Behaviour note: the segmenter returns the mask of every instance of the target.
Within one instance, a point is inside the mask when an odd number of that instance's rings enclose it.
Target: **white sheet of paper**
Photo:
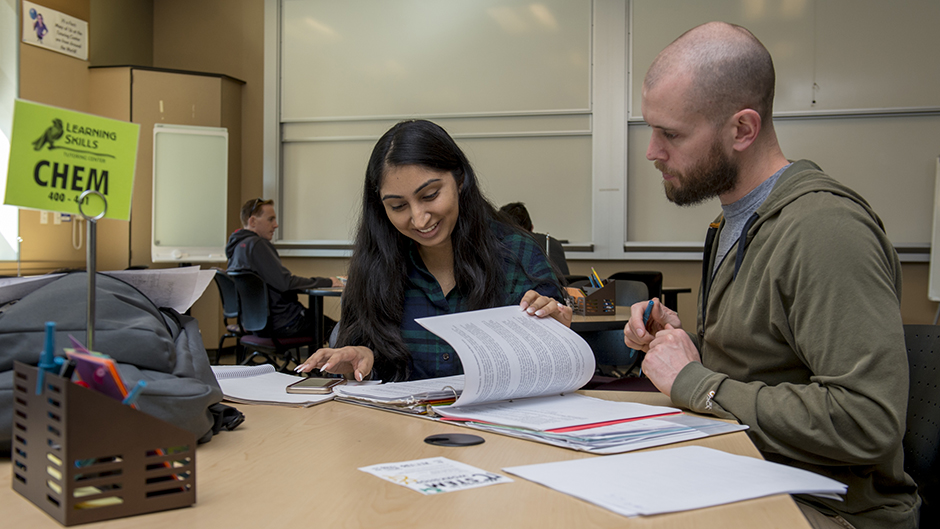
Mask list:
[[[604,400],[577,394],[568,394],[473,405],[469,407],[441,406],[435,408],[435,412],[443,416],[494,423],[543,431],[548,430],[657,415],[679,413],[677,408],[654,406],[635,403]]]
[[[19,299],[35,290],[65,275],[60,273],[36,276],[0,278],[0,304]]]
[[[246,366],[211,366],[225,397],[231,401],[261,404],[282,405],[301,407],[310,406],[333,399],[333,393],[323,395],[309,394],[291,394],[286,392],[286,388],[289,384],[299,381],[300,377],[275,372],[274,366],[267,365],[246,368]],[[232,376],[236,374],[241,376]]]
[[[192,306],[205,290],[215,274],[215,270],[201,270],[197,265],[179,268],[115,271],[104,272],[134,286],[148,297],[158,307],[170,307],[182,314]]]
[[[146,296],[158,307],[171,307],[181,314],[186,312],[203,293],[215,274],[214,270],[201,270],[197,265],[188,267],[161,269],[109,271],[99,272],[119,279],[132,285]],[[0,303],[5,303],[11,300],[19,299],[36,289],[64,275],[65,274],[47,274],[49,275],[9,278],[0,278]]]
[[[735,455],[703,447],[692,446],[551,463],[504,468],[507,472],[581,499],[626,516],[649,515],[689,510],[778,494],[816,493],[825,495],[846,494],[846,485],[811,472],[754,458]]]
[[[591,347],[576,333],[553,318],[539,318],[526,314],[518,305],[418,319],[415,321],[448,342],[460,356],[466,377],[465,388],[454,406],[465,406],[479,402],[486,402],[546,395],[556,395],[576,390],[588,382],[594,374],[595,362]]]
[[[393,463],[379,464],[358,469],[394,483],[405,486],[426,495],[431,495],[462,490],[503,483],[513,482],[510,478],[442,457]]]

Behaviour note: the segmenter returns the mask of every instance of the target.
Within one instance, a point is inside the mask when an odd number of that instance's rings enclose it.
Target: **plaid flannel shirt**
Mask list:
[[[454,287],[445,297],[437,281],[424,264],[418,253],[414,244],[409,253],[409,266],[408,275],[410,282],[405,292],[403,319],[401,329],[402,337],[412,356],[410,380],[449,376],[463,373],[461,362],[450,345],[417,323],[414,319],[460,312],[468,310],[465,293]],[[557,279],[545,255],[532,238],[497,223],[491,223],[491,229],[498,238],[502,247],[505,281],[503,305],[518,304],[525,292],[532,289],[543,295],[562,300]]]

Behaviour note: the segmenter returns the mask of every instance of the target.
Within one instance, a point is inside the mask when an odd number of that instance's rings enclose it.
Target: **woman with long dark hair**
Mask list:
[[[302,373],[316,369],[360,380],[367,376],[388,381],[430,378],[462,373],[462,366],[451,346],[413,321],[417,318],[516,304],[535,317],[552,317],[570,326],[572,310],[562,303],[561,286],[542,250],[525,233],[503,221],[481,192],[474,171],[463,152],[442,128],[431,122],[419,120],[398,123],[381,137],[372,153],[366,172],[361,217],[343,297],[337,348],[322,348],[296,369]]]

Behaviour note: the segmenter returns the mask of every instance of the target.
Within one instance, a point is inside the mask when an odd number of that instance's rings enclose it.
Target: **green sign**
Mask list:
[[[89,190],[99,192],[108,201],[104,218],[129,220],[140,125],[25,101],[18,99],[15,103],[7,182],[4,203],[28,208],[74,214],[84,214],[91,217],[101,214],[104,204],[100,197],[90,192],[84,199],[79,212],[80,195]]]

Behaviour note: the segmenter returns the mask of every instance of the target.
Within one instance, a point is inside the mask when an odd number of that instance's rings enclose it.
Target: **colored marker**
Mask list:
[[[133,405],[147,384],[145,380],[140,380],[122,401],[122,404],[127,405]]]
[[[55,322],[46,322],[45,327],[45,345],[40,357],[38,368],[38,373],[36,391],[35,395],[41,395],[43,388],[45,371],[50,371],[56,368],[55,359]]]

